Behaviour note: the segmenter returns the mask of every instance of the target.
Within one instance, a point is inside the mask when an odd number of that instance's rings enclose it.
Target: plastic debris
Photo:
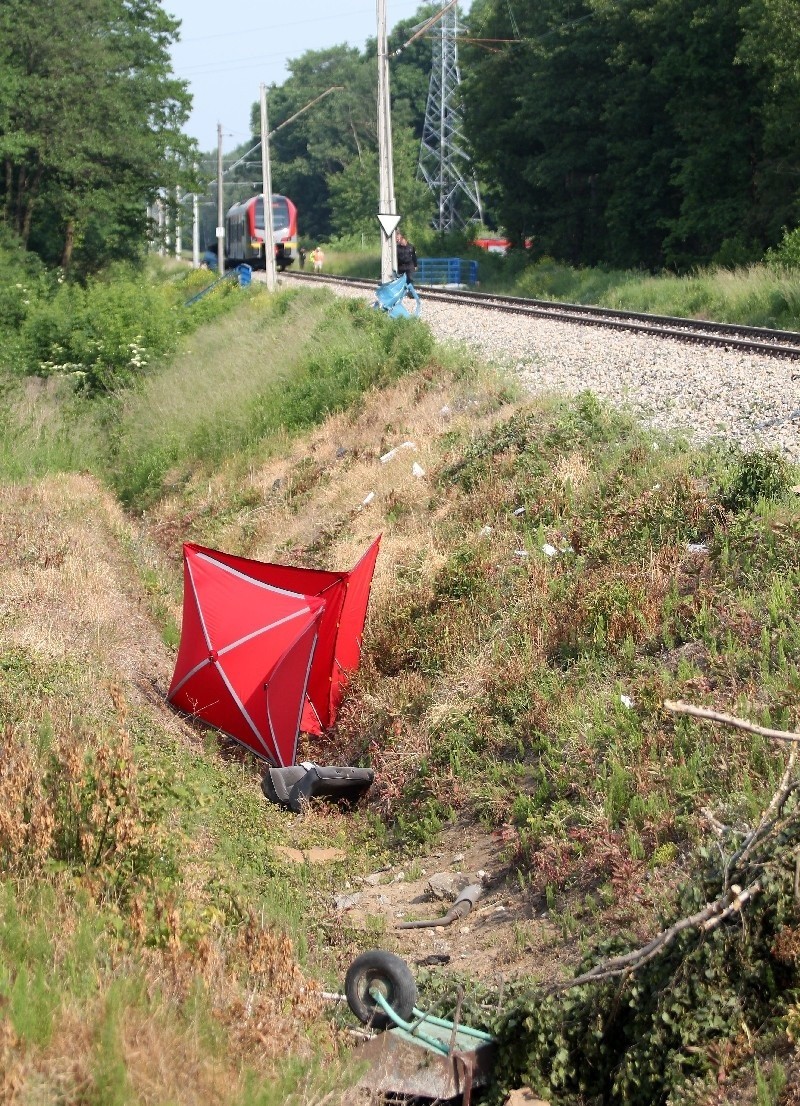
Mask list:
[[[633,704],[632,698],[621,693],[620,698],[621,703],[627,708],[631,708]]]
[[[379,458],[382,463],[386,463],[397,455],[400,451],[409,449],[416,450],[416,444],[410,441],[406,441],[400,445],[390,450]]]
[[[426,473],[423,467],[416,462],[413,463],[412,470],[412,475],[417,478],[425,477]]]
[[[518,517],[525,513],[525,508],[526,507],[522,506],[517,508],[513,511],[513,514]]]
[[[365,506],[369,505],[375,497],[375,492],[371,491],[364,499],[362,502],[362,505]]]
[[[436,919],[429,919],[404,922],[397,925],[396,929],[411,929],[436,928],[449,925],[468,914],[478,900],[482,897],[484,889],[481,884],[473,884],[468,886],[459,894],[450,910],[444,915]]]
[[[551,557],[555,555],[558,551],[554,546],[548,543],[544,543],[541,548],[542,552]]]
[[[529,556],[529,552],[523,549],[519,549],[514,551],[514,556],[521,558],[526,558]]]
[[[493,531],[493,527],[486,525],[479,531],[479,535],[483,537],[487,537],[491,535]]]
[[[689,552],[694,553],[704,553],[708,552],[708,547],[706,543],[688,543],[686,547]]]

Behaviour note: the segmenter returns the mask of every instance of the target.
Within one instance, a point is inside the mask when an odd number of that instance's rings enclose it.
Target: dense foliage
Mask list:
[[[180,131],[188,115],[189,98],[184,83],[172,77],[168,47],[177,35],[177,22],[166,15],[157,0],[60,0],[56,5],[39,0],[6,0],[0,7],[0,158],[4,164],[0,182],[0,219],[31,249],[50,262],[92,270],[107,260],[138,257],[146,241],[147,207],[161,188],[169,189],[182,181],[181,167],[193,143]]]
[[[576,263],[686,267],[717,260],[725,264],[757,258],[780,238],[782,224],[796,225],[800,214],[797,174],[800,143],[794,123],[800,104],[800,29],[793,0],[637,0],[621,6],[586,0],[554,0],[518,9],[478,0],[471,14],[472,31],[488,40],[507,40],[503,48],[490,53],[465,48],[464,75],[468,129],[484,181],[502,221],[516,238],[533,235],[539,250]]]
[[[245,295],[234,279],[218,283],[198,302],[187,306],[186,301],[214,280],[208,271],[180,270],[171,274],[160,268],[117,263],[79,283],[66,280],[62,270],[47,270],[34,253],[26,252],[10,237],[0,241],[0,369],[14,375],[67,377],[78,390],[89,395],[136,383],[148,367],[174,351],[179,337],[227,310]]]
[[[377,77],[376,42],[370,40],[362,50],[344,44],[309,52],[288,62],[290,77],[269,94],[269,123],[272,130],[271,149],[274,190],[292,197],[301,212],[301,234],[309,240],[362,233],[377,237],[378,160],[377,155]],[[425,184],[415,178],[431,65],[431,39],[421,36],[397,55],[396,51],[412,36],[414,26],[435,9],[424,4],[415,17],[397,23],[390,34],[392,112],[395,190],[398,208],[412,225],[425,226],[432,214],[432,198]],[[241,182],[241,192],[232,186],[225,199],[241,199],[260,189],[259,151],[232,170],[226,179]],[[258,139],[261,112],[256,102],[251,113],[253,138],[231,155],[232,166]],[[204,212],[203,239],[213,241],[213,214]],[[283,129],[282,124],[319,97],[325,97]],[[208,154],[202,163],[209,176],[213,175],[214,155]]]

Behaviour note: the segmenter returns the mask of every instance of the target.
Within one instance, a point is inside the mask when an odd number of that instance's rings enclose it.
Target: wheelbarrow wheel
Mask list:
[[[417,1000],[416,984],[412,973],[404,960],[394,954],[381,950],[372,950],[359,955],[350,966],[345,977],[345,993],[350,1009],[360,1021],[377,1029],[384,1029],[394,1024],[388,1014],[379,1006],[370,992],[376,988],[402,1020],[409,1021]]]

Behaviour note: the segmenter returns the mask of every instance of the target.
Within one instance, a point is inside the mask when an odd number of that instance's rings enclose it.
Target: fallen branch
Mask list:
[[[784,740],[800,744],[800,733],[790,731],[778,730],[762,727],[731,715],[696,706],[678,701],[664,700],[663,705],[665,709],[673,713],[687,715],[721,723],[752,733],[778,740]]]
[[[610,958],[574,979],[553,985],[548,989],[552,992],[565,990],[590,982],[595,982],[633,972],[651,960],[671,944],[681,933],[694,928],[706,933],[715,929],[727,918],[741,910],[742,906],[761,890],[760,882],[756,881],[744,890],[739,889],[730,901],[727,894],[722,896],[693,915],[682,919],[663,931],[642,947],[625,954]]]
[[[654,937],[642,947],[607,960],[571,980],[554,984],[548,989],[551,993],[566,990],[586,983],[595,982],[628,974],[642,967],[673,943],[680,934],[693,929],[706,934],[718,928],[723,922],[741,911],[745,905],[762,890],[762,881],[757,877],[744,888],[729,881],[734,872],[745,873],[745,863],[759,846],[763,846],[775,830],[788,797],[800,787],[800,781],[792,778],[797,761],[800,733],[768,729],[727,714],[681,702],[665,700],[663,706],[672,713],[684,714],[720,723],[773,739],[789,741],[793,743],[780,783],[754,829],[748,832],[739,848],[724,864],[722,891],[718,898],[691,916],[683,918]],[[718,821],[709,810],[704,808],[703,812],[717,835],[738,832]],[[800,857],[798,857],[794,875],[795,896],[800,895]]]
[[[734,864],[741,864],[752,852],[758,842],[775,823],[780,815],[787,799],[800,785],[800,781],[792,781],[791,777],[797,760],[797,746],[793,746],[791,750],[787,765],[779,786],[767,808],[763,813],[757,827],[743,843],[738,851],[731,857],[726,866],[725,875],[725,888],[728,884],[728,874]]]

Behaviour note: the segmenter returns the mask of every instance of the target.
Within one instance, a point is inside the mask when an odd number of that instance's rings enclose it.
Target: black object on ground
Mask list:
[[[262,791],[269,800],[296,813],[300,813],[304,802],[316,797],[353,804],[368,790],[374,779],[374,772],[369,769],[350,767],[328,767],[304,762],[298,765],[286,768],[269,767],[262,779]]]
[[[404,1022],[410,1019],[417,1001],[417,989],[413,975],[405,961],[394,954],[377,949],[364,952],[354,960],[348,969],[345,980],[345,992],[350,1009],[361,1022],[377,1029],[384,1029],[394,1024],[389,1016],[379,1005],[371,993],[373,989],[377,990]]]

